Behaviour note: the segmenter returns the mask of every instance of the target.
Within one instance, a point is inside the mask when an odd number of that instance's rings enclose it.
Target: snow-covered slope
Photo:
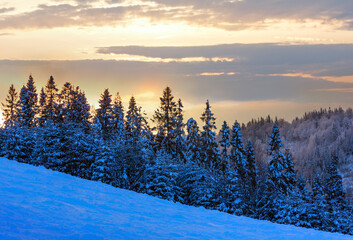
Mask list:
[[[321,239],[353,239],[352,237],[283,225],[274,224],[269,222],[234,216],[216,211],[212,211],[183,205],[162,200],[146,195],[119,189],[97,182],[84,180],[60,173],[0,158],[0,239],[296,239]]]

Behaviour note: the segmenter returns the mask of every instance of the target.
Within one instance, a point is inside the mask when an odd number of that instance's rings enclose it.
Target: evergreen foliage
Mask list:
[[[40,93],[38,105],[36,90],[32,76],[30,76],[27,85],[22,88],[18,100],[15,88],[11,85],[3,107],[5,124],[0,129],[0,156],[66,173],[83,178],[98,181],[115,186],[194,206],[199,206],[238,215],[244,215],[286,224],[344,233],[353,235],[353,211],[344,190],[342,177],[338,168],[338,155],[334,155],[329,165],[323,161],[322,168],[327,170],[321,176],[311,173],[317,178],[309,177],[306,181],[299,170],[300,179],[296,179],[292,151],[286,150],[285,155],[281,151],[283,144],[279,134],[278,121],[274,124],[267,151],[269,158],[268,163],[256,157],[255,152],[262,151],[257,142],[249,141],[245,149],[239,123],[235,122],[231,131],[225,121],[222,126],[217,141],[215,119],[208,100],[201,118],[203,125],[201,134],[196,121],[191,118],[187,121],[185,135],[184,126],[183,106],[180,99],[175,103],[169,87],[164,90],[160,107],[155,113],[156,132],[152,132],[142,108],[137,106],[135,98],[131,98],[125,115],[123,104],[118,93],[112,102],[108,88],[103,93],[99,101],[99,107],[91,119],[90,108],[84,92],[67,81],[59,94],[52,75]],[[273,124],[272,118],[260,119],[259,124]],[[335,112],[329,111],[321,114],[332,117]],[[312,183],[311,192],[307,188],[307,182]],[[346,117],[353,114],[348,111],[343,115]],[[336,123],[335,132],[339,128]],[[267,131],[262,134],[267,137]],[[335,114],[342,114],[340,110]],[[319,116],[314,114],[310,118]],[[342,121],[342,125],[349,123]],[[316,137],[315,142],[320,142]],[[297,156],[295,162],[297,167]]]
[[[9,89],[8,94],[5,100],[5,103],[2,103],[2,112],[4,119],[4,124],[5,128],[13,127],[15,123],[16,119],[17,111],[18,93],[17,93],[15,88],[13,84],[12,83]]]
[[[214,170],[218,170],[220,166],[220,155],[216,138],[214,130],[216,129],[215,122],[215,118],[213,113],[212,113],[210,105],[208,99],[206,102],[206,107],[204,112],[201,117],[202,122],[204,123],[203,130],[201,133],[201,157],[203,166],[209,169]]]

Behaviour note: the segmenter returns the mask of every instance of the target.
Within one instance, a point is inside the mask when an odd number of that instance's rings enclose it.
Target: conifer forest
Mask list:
[[[171,88],[166,87],[160,97],[160,106],[149,120],[133,96],[125,110],[119,93],[112,93],[107,89],[101,94],[98,109],[91,109],[83,90],[69,82],[59,87],[52,76],[45,85],[39,92],[31,75],[19,91],[12,84],[2,104],[4,122],[0,130],[0,156],[12,160],[46,168],[90,180],[180,203],[273,222],[353,235],[353,109],[322,109],[306,113],[289,123],[282,119],[268,117],[255,119],[246,124],[224,122],[218,130],[215,124],[216,117],[212,111],[212,103],[207,100],[202,115],[185,120],[182,100],[174,97]]]

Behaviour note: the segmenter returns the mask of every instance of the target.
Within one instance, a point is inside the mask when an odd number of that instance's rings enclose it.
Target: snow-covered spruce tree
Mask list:
[[[2,112],[4,120],[4,127],[7,128],[14,126],[16,120],[17,110],[18,94],[13,84],[12,83],[9,89],[8,94],[5,100],[5,103],[2,103]]]
[[[121,141],[125,138],[124,113],[124,109],[120,95],[117,93],[114,99],[112,106],[112,130],[117,139],[117,140]]]
[[[317,174],[312,184],[312,196],[311,194],[312,201],[308,215],[309,215],[310,223],[312,228],[317,229],[322,229],[325,224],[326,220],[324,219],[327,217],[327,213],[325,213],[326,206],[325,204],[325,200],[324,187],[322,183],[321,178],[319,174]]]
[[[345,194],[343,190],[342,178],[338,171],[337,165],[339,160],[337,154],[332,156],[331,164],[329,165],[327,175],[325,187],[325,194],[327,203],[329,204],[331,208],[335,208],[339,209],[343,207],[345,203]]]
[[[179,99],[177,104],[176,115],[176,127],[174,131],[175,133],[175,157],[180,161],[178,162],[182,162],[186,163],[186,144],[184,128],[185,124],[183,122],[183,107],[181,99]]]
[[[146,164],[146,160],[147,162],[151,156],[151,146],[152,134],[146,120],[141,112],[141,108],[137,107],[136,102],[134,97],[131,97],[128,110],[126,116],[126,140],[124,150],[122,154],[123,166],[123,170],[129,180],[129,188],[133,190],[139,191],[143,191],[144,185],[139,183],[146,181],[144,179],[144,172]]]
[[[160,108],[156,110],[152,120],[156,123],[156,130],[160,132],[158,132],[158,138],[156,138],[157,149],[165,148],[163,149],[173,156],[175,156],[176,152],[175,139],[176,137],[175,132],[177,124],[177,104],[174,100],[174,97],[170,88],[166,87],[163,92],[163,96],[160,99],[161,103]]]
[[[276,123],[273,126],[271,138],[269,142],[268,153],[271,158],[268,169],[268,183],[270,188],[278,192],[287,193],[287,185],[284,179],[285,163],[285,157],[281,151],[281,147],[283,146],[278,127]]]
[[[242,189],[242,185],[241,181],[236,172],[233,168],[232,169],[228,163],[224,174],[221,177],[218,188],[220,193],[220,204],[218,208],[221,211],[231,213],[231,214],[242,215],[246,213],[245,205],[244,200],[244,190]]]
[[[118,168],[115,156],[113,155],[112,151],[108,145],[109,144],[105,144],[102,138],[98,138],[98,141],[96,142],[97,146],[97,150],[95,158],[91,166],[90,166],[92,174],[92,180],[100,181],[104,183],[111,184],[115,181],[117,177],[116,175]],[[93,131],[102,131],[97,126],[97,124],[96,124],[94,128],[98,128]],[[97,123],[99,123],[99,119],[98,121]]]
[[[271,220],[284,224],[289,224],[298,226],[303,227],[311,227],[309,216],[310,206],[310,198],[309,193],[306,189],[305,184],[305,179],[301,176],[298,180],[297,188],[293,189],[293,191],[289,191],[286,195],[281,197],[277,199],[279,201],[274,218]]]
[[[60,94],[59,103],[57,110],[58,130],[58,134],[60,145],[59,151],[63,153],[61,160],[61,166],[57,167],[63,172],[86,178],[90,178],[88,175],[90,166],[93,160],[93,154],[91,154],[92,148],[92,140],[87,133],[88,133],[90,126],[90,108],[85,95],[78,87],[74,87],[69,83],[65,83],[63,88]]]
[[[296,179],[294,166],[292,158],[292,155],[288,149],[286,149],[285,153],[284,166],[285,170],[283,174],[285,183],[288,190],[288,191],[292,191],[296,185]]]
[[[103,93],[102,92],[101,97],[99,100],[99,106],[97,110],[96,108],[96,113],[94,121],[99,121],[100,125],[100,129],[102,133],[103,140],[110,140],[111,138],[113,123],[112,105],[111,94],[110,94],[108,89],[105,89]]]
[[[245,202],[247,203],[248,207],[249,214],[252,215],[255,213],[257,195],[258,185],[257,183],[258,179],[258,172],[256,164],[255,152],[251,141],[249,139],[246,149],[245,153],[246,157],[246,163],[245,167],[246,175]]]
[[[33,127],[35,126],[36,120],[35,118],[38,110],[37,105],[37,99],[36,86],[35,88],[33,77],[30,75],[26,86],[23,86],[20,93],[20,98],[17,105],[18,105],[17,112],[17,122],[18,122],[20,126]]]
[[[220,131],[220,133],[221,139],[219,143],[222,148],[221,155],[221,163],[220,168],[222,172],[225,172],[226,169],[228,164],[228,150],[230,146],[230,133],[229,128],[226,121],[225,120]]]
[[[278,220],[276,216],[284,197],[287,193],[287,189],[283,174],[284,170],[284,161],[285,157],[281,151],[281,147],[283,146],[282,141],[280,137],[279,130],[276,122],[273,127],[268,149],[268,154],[271,158],[268,168],[267,177],[265,187],[261,193],[261,197],[258,202],[257,214],[260,219],[266,219],[274,221]]]
[[[186,154],[187,162],[192,162],[198,165],[199,166],[201,166],[201,146],[200,139],[199,128],[196,121],[192,118],[190,118],[187,122],[187,132],[186,143],[187,147]]]
[[[35,154],[36,158],[34,160],[34,165],[41,165],[49,169],[58,171],[62,163],[62,159],[64,156],[64,152],[62,152],[62,148],[61,144],[64,144],[60,140],[60,131],[58,126],[53,121],[49,119],[41,125],[42,126],[37,127],[36,141]]]
[[[129,105],[128,110],[127,110],[125,126],[127,141],[134,145],[138,139],[140,134],[140,130],[141,128],[139,124],[139,118],[140,118],[139,114],[139,110],[136,104],[136,100],[133,96],[130,98]]]
[[[45,89],[42,88],[40,95],[39,106],[39,116],[38,121],[40,126],[44,124],[45,122],[49,120],[50,121],[55,122],[56,118],[55,120],[56,109],[58,106],[58,90],[55,83],[54,79],[51,75],[45,87]]]
[[[246,180],[245,164],[246,158],[244,153],[244,149],[242,139],[241,129],[239,124],[236,120],[232,128],[231,139],[230,143],[231,145],[231,150],[230,159],[231,167],[233,167],[240,180],[244,185]]]
[[[220,153],[218,147],[214,130],[216,129],[215,122],[215,116],[214,118],[208,99],[206,102],[206,107],[204,112],[201,117],[202,122],[204,123],[203,130],[201,133],[201,155],[202,165],[206,168],[213,170],[219,170],[220,162]]]
[[[39,100],[39,104],[38,109],[39,115],[37,119],[37,125],[42,126],[46,120],[45,119],[46,116],[45,113],[46,98],[47,98],[43,88],[42,87],[40,94]]]
[[[344,233],[352,233],[353,222],[352,219],[352,208],[348,206],[345,197],[345,193],[343,189],[342,178],[338,171],[338,167],[337,167],[339,160],[337,154],[332,156],[331,163],[328,168],[324,191],[325,192],[326,212],[326,223],[325,230],[336,232],[336,231]]]
[[[6,138],[4,141],[4,143],[2,155],[8,159],[15,160],[21,162],[30,163],[32,162],[34,145],[35,145],[35,140],[34,136],[33,129],[26,126],[20,127],[16,121],[13,126],[5,129]]]
[[[146,187],[146,193],[153,196],[172,201],[177,201],[182,202],[181,198],[181,189],[177,185],[176,181],[178,164],[177,166],[171,156],[163,148],[157,152],[156,156],[155,161],[150,162],[147,166],[146,171],[147,182]]]

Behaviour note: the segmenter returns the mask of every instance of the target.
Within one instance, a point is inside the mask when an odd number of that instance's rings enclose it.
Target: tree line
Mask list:
[[[128,109],[124,108],[118,92],[113,98],[108,89],[104,90],[99,99],[99,107],[92,113],[84,92],[67,81],[59,91],[52,75],[38,96],[32,75],[18,95],[14,85],[10,86],[7,96],[3,105],[4,124],[0,131],[0,155],[10,159],[62,172],[86,179],[100,181],[107,184],[194,206],[202,206],[206,208],[280,223],[349,234],[353,234],[353,217],[352,208],[343,192],[342,178],[338,171],[338,155],[332,155],[330,164],[325,174],[317,176],[309,187],[303,176],[296,176],[292,154],[284,148],[277,122],[273,124],[272,133],[268,140],[267,153],[269,161],[259,169],[254,148],[250,138],[244,146],[241,125],[236,121],[230,126],[224,121],[217,138],[215,122],[216,118],[207,99],[205,109],[200,118],[203,124],[201,129],[193,117],[184,122],[182,100],[175,100],[170,88],[166,87],[160,100],[160,106],[155,112],[152,119],[154,127],[150,126],[142,109],[138,106],[134,97],[130,98]]]

